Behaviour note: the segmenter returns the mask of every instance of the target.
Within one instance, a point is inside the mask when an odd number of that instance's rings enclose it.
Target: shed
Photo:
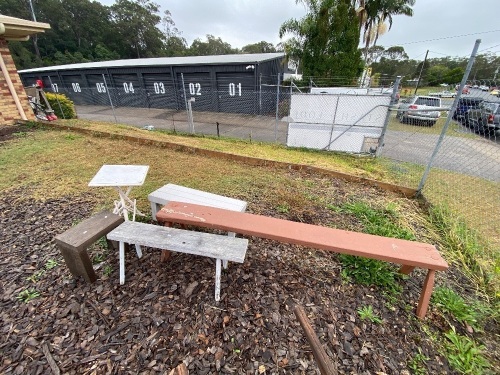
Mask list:
[[[194,110],[222,112],[257,113],[262,111],[262,98],[268,91],[261,88],[267,84],[277,82],[277,76],[283,74],[285,66],[285,53],[264,53],[262,54],[242,54],[130,59],[63,65],[33,69],[21,70],[20,74],[25,84],[29,84],[41,78],[46,88],[65,93],[78,105],[109,105],[111,100],[114,106],[180,109],[185,108],[185,99],[195,98],[192,106]]]

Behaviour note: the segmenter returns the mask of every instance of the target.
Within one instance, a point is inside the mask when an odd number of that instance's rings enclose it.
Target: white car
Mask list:
[[[439,92],[429,93],[428,96],[438,97],[445,98],[453,98],[456,96],[456,92],[454,92],[447,90],[446,90]]]
[[[416,96],[403,100],[398,109],[396,116],[402,124],[408,122],[411,124],[415,124],[424,123],[433,126],[437,121],[441,114],[439,110],[441,107],[441,98],[428,96]]]
[[[481,85],[480,87],[479,85],[479,89],[483,91],[489,91],[489,87],[485,85]]]

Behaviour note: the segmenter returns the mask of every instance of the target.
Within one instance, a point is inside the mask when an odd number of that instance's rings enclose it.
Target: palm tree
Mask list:
[[[352,0],[358,16],[360,33],[363,32],[363,41],[365,44],[365,52],[371,44],[375,45],[380,35],[391,29],[393,20],[392,15],[400,15],[413,16],[413,11],[412,6],[414,5],[416,0]],[[388,29],[386,22],[389,24]]]

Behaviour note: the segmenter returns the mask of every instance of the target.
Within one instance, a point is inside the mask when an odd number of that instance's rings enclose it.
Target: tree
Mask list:
[[[404,47],[400,46],[393,46],[389,48],[384,52],[384,56],[390,59],[400,61],[409,58],[404,49]]]
[[[358,77],[362,70],[361,53],[358,48],[359,40],[359,31],[356,21],[356,14],[350,0],[304,0],[308,8],[308,13],[301,20],[291,19],[282,24],[280,28],[280,38],[289,33],[295,36],[285,42],[285,50],[291,59],[299,61],[304,75],[329,78],[328,84],[348,84]]]
[[[164,32],[166,38],[165,45],[165,56],[181,56],[186,54],[187,48],[187,43],[185,39],[181,36],[182,34],[177,28],[172,18],[171,12],[169,10],[165,10],[162,21]]]
[[[369,47],[367,51],[365,51],[366,47],[362,49],[362,52],[365,57],[366,55],[366,65],[370,65],[373,63],[378,61],[384,55],[386,51],[384,47],[382,46],[375,46],[377,45]]]
[[[380,35],[391,29],[393,20],[392,19],[392,15],[400,15],[413,16],[413,10],[411,7],[415,4],[415,0],[354,0],[356,7],[356,11],[358,18],[360,33],[363,29],[363,41],[365,44],[365,51],[371,44],[375,45]],[[390,25],[387,27],[386,22]]]
[[[236,52],[229,43],[224,42],[220,37],[218,39],[212,35],[206,34],[207,41],[205,42],[198,38],[193,41],[189,49],[189,54],[195,56],[214,55],[218,55],[231,54]]]
[[[242,52],[245,53],[249,54],[264,53],[271,53],[276,52],[276,49],[272,43],[264,42],[266,41],[260,41],[262,42],[246,45],[242,48]]]
[[[438,85],[442,83],[448,83],[445,78],[446,76],[449,72],[449,68],[443,65],[433,65],[435,66],[431,66],[425,71],[425,75],[423,75],[425,80],[429,86],[434,86]]]
[[[135,57],[151,57],[160,56],[163,50],[165,35],[155,26],[161,22],[161,17],[157,14],[159,11],[159,5],[148,0],[116,0],[116,2],[111,8],[111,12],[115,27],[120,37],[123,41],[128,43],[121,46],[125,48],[120,52],[121,56],[130,58]]]

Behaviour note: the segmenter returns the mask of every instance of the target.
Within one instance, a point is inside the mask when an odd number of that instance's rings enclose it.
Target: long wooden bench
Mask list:
[[[275,240],[286,243],[296,244],[312,248],[385,261],[401,265],[400,272],[407,275],[416,267],[428,270],[418,304],[416,313],[419,318],[423,318],[426,314],[433,288],[436,271],[442,271],[447,269],[448,265],[434,246],[429,244],[366,234],[291,221],[247,213],[238,212],[180,202],[168,202],[157,214],[157,220],[162,223],[177,223],[230,231],[242,234]]]
[[[215,295],[215,300],[220,301],[221,261],[230,261],[243,263],[248,245],[248,240],[240,238],[184,230],[137,222],[126,221],[106,235],[108,240],[119,241],[120,284],[124,284],[125,280],[125,243],[131,244],[135,244],[138,257],[142,258],[142,251],[140,246],[146,246],[163,250],[167,249],[172,251],[204,256],[214,258],[216,262]]]

